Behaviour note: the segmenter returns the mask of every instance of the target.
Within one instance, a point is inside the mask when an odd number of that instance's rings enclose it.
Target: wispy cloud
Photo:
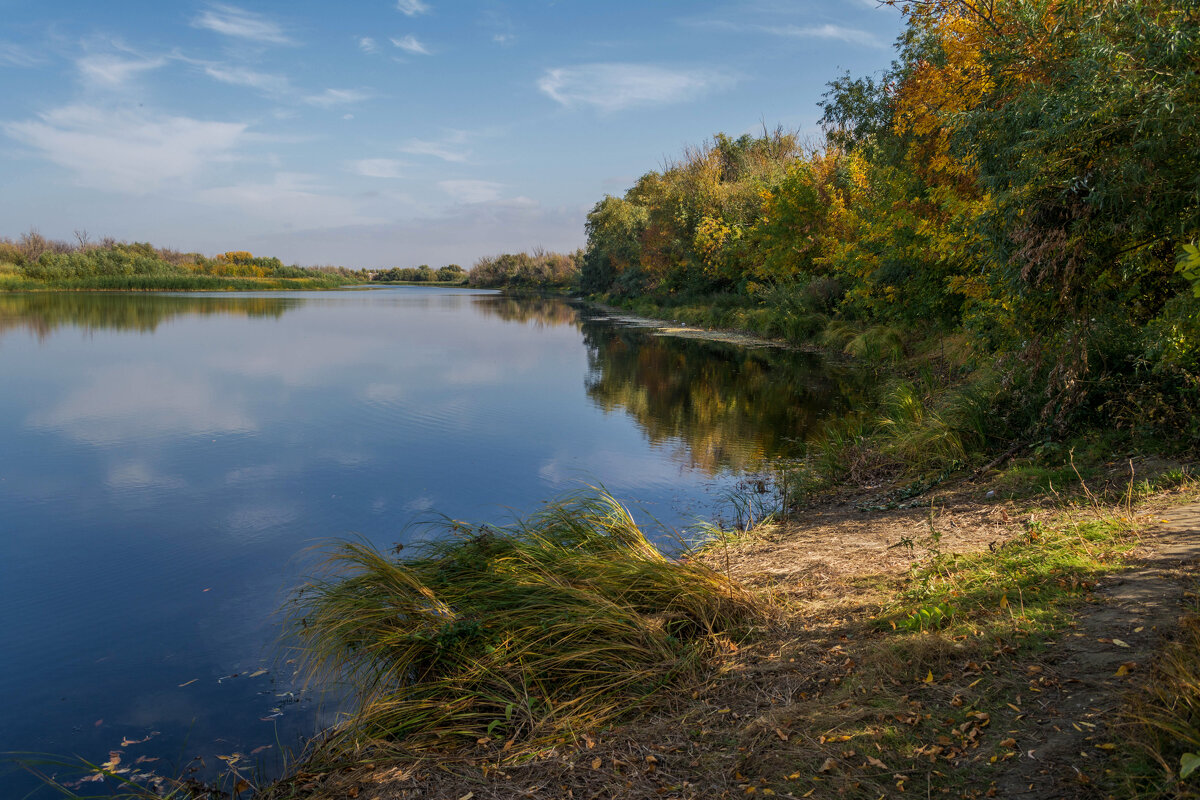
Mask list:
[[[410,154],[431,156],[451,163],[464,163],[471,157],[471,150],[464,148],[469,136],[466,131],[451,131],[440,140],[410,139],[399,147],[399,151]]]
[[[354,89],[338,89],[330,88],[319,94],[305,97],[304,101],[310,105],[327,108],[337,105],[355,103],[370,99],[373,95],[369,91]]]
[[[408,16],[414,16],[430,12],[430,6],[421,0],[397,0],[397,10]]]
[[[215,162],[229,160],[245,138],[247,126],[243,123],[215,122],[177,116],[157,116],[143,112],[113,110],[84,105],[70,105],[44,113],[36,119],[2,124],[1,128],[10,137],[40,152],[44,158],[73,172],[80,183],[106,189],[137,194],[152,192],[167,184],[192,180]]]
[[[426,55],[430,55],[432,52],[413,35],[407,35],[400,38],[391,38],[391,43],[396,47],[413,54]]]
[[[362,37],[358,39],[358,46],[364,53],[373,54],[378,52],[378,44],[372,37]]]
[[[45,62],[45,57],[29,47],[10,42],[0,41],[0,65],[23,67],[33,67]]]
[[[849,44],[885,49],[890,46],[887,41],[875,34],[865,30],[829,23],[817,25],[775,24],[752,24],[715,20],[694,23],[701,27],[748,33],[764,33],[774,36],[797,39],[822,39],[840,41]]]
[[[360,176],[376,178],[398,178],[402,177],[401,171],[405,164],[399,160],[383,158],[373,158],[351,161],[349,167],[351,172]]]
[[[848,43],[878,48],[888,48],[888,43],[875,34],[867,31],[833,24],[801,25],[762,26],[762,30],[773,35],[794,38],[811,38],[836,40]]]
[[[273,44],[289,44],[293,41],[285,34],[281,26],[263,15],[226,4],[214,4],[191,22],[192,26],[213,31],[226,36]]]
[[[219,65],[206,65],[204,69],[205,73],[214,79],[227,84],[252,88],[269,95],[283,95],[291,92],[291,84],[286,76],[253,71],[242,67]]]
[[[482,180],[445,180],[438,183],[439,187],[457,202],[471,204],[492,202],[499,199],[503,184]]]
[[[160,68],[166,63],[166,59],[161,57],[152,59],[138,58],[131,59],[111,54],[103,54],[81,58],[76,63],[83,81],[90,86],[105,88],[119,88],[141,73]]]
[[[735,81],[730,77],[708,69],[681,70],[641,64],[617,63],[596,63],[548,70],[537,83],[539,89],[561,105],[569,107],[585,105],[607,112],[638,106],[676,103],[694,99],[708,92],[730,86]]]
[[[508,15],[496,9],[490,9],[482,12],[479,22],[481,26],[492,31],[492,41],[503,46],[508,46],[515,43],[517,38],[514,24]]]
[[[197,200],[223,207],[234,206],[250,216],[297,228],[319,228],[331,226],[361,224],[375,221],[359,215],[353,203],[345,197],[331,194],[317,183],[314,176],[298,173],[280,172],[271,183],[251,182],[213,188],[196,193]]]

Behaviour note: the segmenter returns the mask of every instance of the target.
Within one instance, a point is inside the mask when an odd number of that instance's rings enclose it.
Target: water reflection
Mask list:
[[[751,470],[761,467],[766,459],[794,456],[817,423],[844,405],[842,383],[816,355],[779,349],[749,349],[725,343],[649,334],[640,330],[593,323],[583,325],[583,338],[589,349],[588,395],[606,411],[622,409],[634,419],[654,444],[682,442],[693,464],[712,473],[727,470]]]
[[[304,303],[303,299],[292,297],[251,296],[217,297],[212,296],[117,293],[19,293],[15,294],[0,294],[0,337],[8,331],[26,329],[43,339],[61,327],[73,327],[88,330],[113,330],[151,333],[166,321],[185,315],[230,315],[251,318],[276,318]]]
[[[840,405],[842,384],[801,353],[756,351],[617,327],[559,299],[515,298],[457,290],[391,288],[371,291],[272,295],[0,294],[0,333],[19,330],[0,345],[0,509],[0,625],[17,645],[0,660],[0,694],[10,702],[0,750],[78,753],[100,763],[122,742],[162,733],[126,756],[205,756],[294,746],[321,721],[313,704],[281,705],[292,684],[289,668],[271,662],[279,604],[309,564],[313,542],[353,533],[384,547],[428,535],[405,524],[440,512],[465,520],[495,521],[536,509],[544,500],[585,483],[601,483],[670,526],[712,516],[721,491],[766,456],[785,455],[823,413]],[[19,780],[0,763],[0,787]]]
[[[483,316],[495,317],[508,322],[531,323],[537,327],[581,326],[581,315],[579,309],[560,298],[548,297],[518,297],[498,295],[475,297],[475,307]]]

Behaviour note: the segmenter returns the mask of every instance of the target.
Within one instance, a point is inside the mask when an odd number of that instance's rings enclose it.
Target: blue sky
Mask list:
[[[75,230],[203,252],[243,249],[297,263],[365,267],[472,262],[481,255],[530,248],[571,249],[583,245],[585,213],[606,193],[620,194],[640,175],[719,131],[736,135],[778,125],[816,136],[819,100],[827,82],[847,69],[856,75],[877,72],[890,62],[900,14],[871,0],[730,0],[726,2],[387,0],[256,2],[0,0],[0,236],[16,236],[32,227],[53,238],[73,239]]]

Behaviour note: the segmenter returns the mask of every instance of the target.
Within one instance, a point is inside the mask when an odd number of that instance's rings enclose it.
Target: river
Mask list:
[[[499,523],[585,484],[601,485],[634,507],[636,517],[666,526],[653,534],[668,549],[688,526],[727,511],[739,482],[774,458],[794,456],[812,428],[847,405],[845,382],[813,355],[656,335],[560,299],[517,299],[471,290],[407,287],[318,293],[192,294],[0,294],[0,696],[5,704],[0,751],[76,757],[142,772],[212,776],[234,752],[267,776],[335,715],[336,705],[301,687],[279,639],[281,605],[319,557],[319,544],[340,537],[360,536],[382,547],[420,542],[438,516]],[[0,766],[4,796],[19,797],[41,783],[8,761]],[[45,764],[42,769],[72,781],[67,769]],[[34,797],[58,796],[44,787]]]

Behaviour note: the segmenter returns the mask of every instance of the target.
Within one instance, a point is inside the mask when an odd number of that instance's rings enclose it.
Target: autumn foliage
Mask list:
[[[781,130],[734,139],[721,135],[662,170],[645,174],[621,197],[605,197],[591,210],[581,282],[585,289],[615,297],[654,297],[668,303],[695,296],[735,297],[773,319],[789,314],[803,322],[766,331],[806,339],[825,331],[896,329],[910,341],[954,334],[969,341],[976,365],[989,364],[1008,393],[1009,436],[1065,426],[1087,413],[1121,426],[1200,432],[1200,312],[1190,281],[1199,273],[1190,254],[1200,231],[1200,8],[1182,0],[929,0],[909,3],[893,66],[883,76],[834,79],[823,103],[824,138],[807,148]]]

